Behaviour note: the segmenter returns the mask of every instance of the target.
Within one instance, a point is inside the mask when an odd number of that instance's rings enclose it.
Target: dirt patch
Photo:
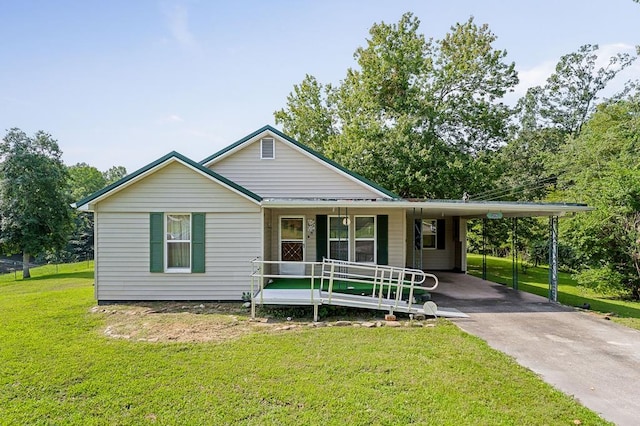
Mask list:
[[[309,320],[297,320],[290,318],[277,319],[272,317],[260,316],[253,320],[250,317],[250,311],[239,303],[164,302],[142,302],[134,304],[120,304],[97,306],[90,309],[91,314],[101,315],[105,318],[106,326],[103,332],[105,336],[112,338],[151,342],[221,342],[237,338],[252,333],[270,333],[287,332],[314,327],[348,326],[374,328],[385,326],[424,326],[431,327],[436,324],[431,320],[423,321],[387,321],[372,319],[371,313],[361,316],[350,316],[348,321],[329,317],[325,322],[315,323]]]
[[[162,302],[153,303],[119,304],[92,307],[91,313],[104,315],[107,324],[104,333],[107,337],[152,342],[220,342],[236,338],[254,332],[290,330],[308,324],[296,322],[282,321],[265,318],[257,318],[251,321],[249,310],[238,303]]]

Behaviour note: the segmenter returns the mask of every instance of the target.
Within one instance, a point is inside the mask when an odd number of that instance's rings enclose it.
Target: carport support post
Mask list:
[[[513,216],[512,221],[512,285],[513,289],[518,289],[519,278],[518,261],[518,218]]]
[[[558,216],[549,216],[549,232],[550,236],[549,257],[549,301],[553,302],[557,302],[558,276]]]
[[[482,226],[482,279],[485,280],[487,279],[487,274],[486,253],[486,245],[487,237],[486,233],[487,219],[483,217]]]

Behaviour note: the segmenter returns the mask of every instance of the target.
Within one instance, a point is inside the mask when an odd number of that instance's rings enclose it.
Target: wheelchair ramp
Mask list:
[[[309,279],[309,289],[285,289],[265,288],[265,282],[271,279],[284,277],[278,274],[264,274],[265,264],[273,265],[283,262],[253,260],[254,272],[252,276],[252,316],[255,317],[255,305],[314,305],[314,321],[318,319],[318,308],[321,304],[384,311],[392,314],[396,312],[448,318],[465,318],[469,316],[454,308],[438,308],[433,302],[417,303],[414,296],[419,293],[435,289],[439,283],[437,277],[419,270],[367,264],[329,259],[325,259],[321,262],[308,263],[309,273],[296,277]],[[360,295],[334,291],[334,286],[336,282],[365,286],[366,290]],[[254,279],[260,279],[260,288],[254,292]],[[423,285],[427,278],[433,280],[433,284],[429,286]]]

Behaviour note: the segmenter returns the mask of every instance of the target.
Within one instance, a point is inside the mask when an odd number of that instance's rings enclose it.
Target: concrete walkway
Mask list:
[[[540,375],[544,380],[563,392],[574,397],[587,407],[618,425],[640,425],[640,332],[617,324],[591,313],[579,311],[549,302],[545,298],[514,290],[509,287],[485,281],[468,275],[451,273],[437,273],[441,284],[432,294],[433,300],[439,305],[456,308],[471,316],[467,319],[457,319],[453,320],[461,329],[486,341],[492,347],[514,357],[517,362]]]

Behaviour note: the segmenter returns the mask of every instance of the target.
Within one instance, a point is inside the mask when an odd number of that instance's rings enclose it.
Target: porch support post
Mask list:
[[[549,248],[549,302],[557,302],[558,278],[558,216],[549,216],[549,233],[550,237]]]
[[[487,237],[486,233],[487,219],[483,217],[482,224],[482,278],[483,280],[487,280],[487,273],[486,252],[486,247]]]
[[[512,221],[512,285],[513,289],[518,289],[519,274],[518,265],[518,218],[513,216]]]

